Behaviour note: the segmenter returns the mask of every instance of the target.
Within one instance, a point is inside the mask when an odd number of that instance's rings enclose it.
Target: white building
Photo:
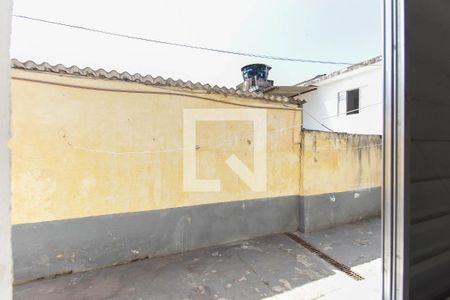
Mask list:
[[[364,134],[382,134],[382,113],[383,85],[382,58],[379,56],[371,59],[327,75],[321,75],[296,85],[299,86],[314,86],[318,88],[300,95],[307,102],[303,105],[304,113],[303,127],[307,129],[324,130],[331,130],[337,132],[342,132]]]

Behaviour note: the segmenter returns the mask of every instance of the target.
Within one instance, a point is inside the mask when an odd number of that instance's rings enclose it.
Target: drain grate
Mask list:
[[[326,254],[317,249],[312,245],[307,242],[298,236],[292,233],[285,233],[286,235],[287,236],[307,249],[339,270],[343,272],[354,279],[354,280],[359,281],[364,280],[364,277],[351,270],[351,268],[337,261]]]

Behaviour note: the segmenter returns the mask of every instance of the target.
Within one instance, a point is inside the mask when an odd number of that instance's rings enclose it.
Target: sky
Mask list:
[[[131,0],[123,1],[101,0],[74,0],[70,1],[46,0],[14,0],[13,14],[23,15],[130,35],[212,48],[287,57],[356,63],[380,55],[382,51],[382,0],[377,0],[214,0]],[[24,61],[29,60],[84,67],[99,68],[173,78],[230,87],[234,87],[242,81],[240,67],[252,63],[265,63],[272,67],[269,77],[278,85],[291,85],[320,74],[329,73],[344,66],[278,61],[230,55],[163,45],[115,37],[21,19],[13,18],[11,45],[11,57]]]

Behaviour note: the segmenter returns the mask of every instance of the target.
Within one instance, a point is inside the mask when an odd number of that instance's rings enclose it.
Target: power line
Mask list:
[[[119,151],[105,150],[87,147],[80,146],[76,145],[69,140],[65,136],[64,138],[68,147],[77,150],[89,152],[102,154],[117,155],[131,155],[152,154],[156,154],[174,152],[178,152],[191,151],[194,150],[190,147],[183,147],[169,148],[158,150],[125,151]],[[382,146],[382,144],[379,143],[371,145],[350,147],[339,147],[321,146],[317,147],[313,146],[307,148],[317,151],[343,151],[361,149],[373,148],[377,148]],[[216,147],[217,148],[226,146],[243,140],[243,137],[233,137],[217,143],[199,145],[199,149]],[[289,130],[296,128],[300,128],[302,126],[301,122],[291,126],[279,128],[267,131],[268,134],[278,134],[283,132]],[[306,149],[303,145],[303,149]]]
[[[96,149],[74,145],[71,141],[67,141],[67,144],[74,149],[98,153],[117,155],[142,154],[163,153],[170,152],[185,151],[190,148],[182,147],[169,149],[157,150],[129,151],[119,152],[107,150]],[[216,101],[211,98],[200,97],[195,95],[161,92],[140,92],[138,93],[166,95],[173,95],[197,98],[204,100],[211,100]],[[64,84],[45,81],[26,79],[16,77],[12,77],[13,79],[30,81],[68,87],[85,88],[79,85]],[[295,124],[287,127],[283,127],[267,131],[269,133],[279,133],[296,128],[301,129],[304,123],[295,123]],[[201,147],[222,146],[239,140],[242,138],[238,137],[218,143],[208,145],[204,145]],[[357,147],[334,148],[337,150],[371,148],[381,146],[381,144],[374,145]],[[107,89],[101,89],[90,87],[88,88],[98,90],[131,93],[137,92],[138,91],[124,90],[117,90],[109,88]],[[330,131],[334,133],[335,131],[325,125],[307,111],[303,110],[303,112],[309,115],[315,121]],[[247,106],[260,109],[275,109],[272,107],[263,107]],[[326,148],[329,147],[314,147],[315,150]],[[234,105],[236,104],[230,102],[226,104]],[[370,106],[360,108],[361,110]],[[287,108],[279,108],[283,110]]]
[[[11,78],[19,80],[31,81],[40,83],[56,85],[86,89],[92,89],[106,91],[124,92],[135,93],[150,94],[173,95],[182,96],[195,98],[234,105],[256,108],[265,109],[278,109],[285,110],[300,111],[296,109],[284,107],[273,107],[253,106],[233,103],[200,96],[194,95],[190,95],[174,93],[158,92],[142,91],[138,91],[117,89],[105,88],[105,89],[90,87],[84,87],[79,85],[56,83],[43,80],[27,79],[12,76],[14,77]],[[340,114],[336,115],[332,115],[321,119],[316,118],[309,112],[303,108],[302,111],[306,114],[312,119],[326,129],[331,132],[336,132],[330,128],[320,121],[340,116]],[[349,112],[363,110],[382,103],[383,102],[377,102],[351,111]],[[162,89],[165,87],[157,87]],[[303,123],[298,125],[303,126]]]
[[[331,115],[321,119],[319,120],[325,120],[330,119],[332,118],[341,116],[346,115],[353,112],[358,112],[367,108],[374,107],[372,106],[378,105],[384,103],[382,102],[378,102],[370,104],[369,105],[358,108],[351,110],[345,112],[345,115],[344,113],[340,113],[335,115]]]
[[[323,127],[327,129],[332,132],[335,132],[327,126],[320,121],[326,120],[344,115],[345,114],[338,114],[325,117],[326,118],[319,119],[315,117],[304,108],[303,107],[303,112],[306,114],[313,120]],[[378,102],[362,107],[352,110],[351,110],[346,113],[357,112],[372,107],[376,105],[382,104],[384,102]]]
[[[135,36],[108,31],[76,25],[70,24],[54,21],[22,15],[18,15],[14,14],[13,17],[33,21],[55,25],[71,28],[103,34],[118,37],[149,42],[161,44],[171,46],[182,47],[192,49],[208,51],[227,54],[257,58],[273,60],[296,62],[307,63],[324,64],[337,65],[353,65],[353,63],[346,62],[318,60],[298,58],[279,57],[270,55],[258,54],[243,52],[227,50],[218,49],[180,43],[164,41],[160,40],[143,37]]]
[[[325,125],[312,115],[308,112],[305,110],[302,111],[307,114],[309,116],[315,121],[322,126],[332,132],[336,132],[334,131],[330,128]]]
[[[66,137],[64,137],[69,147],[74,149],[96,153],[105,154],[118,155],[149,154],[173,152],[180,152],[190,150],[192,148],[184,147],[180,147],[168,149],[156,150],[126,151],[115,151],[98,149],[74,145],[71,141],[68,141]],[[351,149],[360,149],[381,147],[383,144],[373,144],[375,145],[351,147],[346,147],[340,148],[336,147],[333,149],[327,146],[317,147],[313,147],[314,150],[319,150],[323,149],[331,151],[334,150],[339,151]],[[301,129],[304,123],[296,123],[290,126],[277,128],[276,129],[268,130],[267,133],[281,133],[296,128]],[[235,137],[218,143],[202,145],[201,148],[207,147],[222,146],[242,140],[242,137]],[[44,83],[69,87],[84,88],[84,87],[77,85],[73,85],[49,82],[50,81],[44,81],[25,79],[17,77],[11,77],[14,79],[30,81],[41,83]],[[175,95],[179,96],[199,98],[205,100],[212,100],[211,98],[207,98],[183,94],[160,92],[141,92],[146,94]],[[303,110],[303,112],[307,114],[325,128],[334,133],[334,131],[322,123],[307,111]],[[108,88],[109,89],[102,89],[103,91],[128,92],[132,93],[137,91],[123,90],[116,90]],[[274,107],[262,107],[248,106],[261,109],[271,109]],[[373,105],[368,105],[368,106],[359,108],[362,110]],[[89,87],[89,89],[95,89],[100,90],[100,89]],[[235,103],[227,103],[232,105]],[[379,102],[374,104],[380,104]]]
[[[278,109],[285,110],[300,111],[296,109],[285,107],[269,107],[249,105],[239,104],[205,97],[194,95],[181,94],[172,92],[169,93],[165,92],[161,92],[139,91],[118,89],[104,88],[85,87],[80,85],[57,83],[43,80],[30,79],[26,79],[12,76],[13,79],[28,81],[47,84],[55,85],[85,89],[92,89],[97,90],[118,92],[133,93],[149,94],[172,95],[190,97],[205,100],[224,103],[227,104],[241,106],[256,108],[265,109]],[[315,117],[309,112],[303,108],[303,112],[309,116],[316,122],[326,129],[331,132],[336,132],[320,121],[339,116],[340,115],[333,115],[319,120],[319,119]],[[381,104],[383,102],[378,102],[358,109],[361,110],[368,108],[377,104]],[[164,89],[164,87],[156,87],[160,89]],[[303,126],[303,123],[298,125]]]
[[[191,89],[189,94],[174,92],[173,87],[159,86],[151,86],[156,89],[165,90],[165,92],[157,91],[123,89],[86,86],[78,84],[70,84],[58,82],[54,82],[46,80],[33,79],[17,76],[13,76],[10,78],[18,80],[52,85],[75,88],[92,90],[114,92],[125,93],[148,94],[153,94],[175,96],[180,96],[193,98],[236,106],[262,109],[277,110],[300,111],[302,109],[290,107],[281,102],[278,102],[284,106],[273,106],[251,105],[248,104],[231,102],[226,100],[215,99],[210,97],[204,96],[205,92],[202,93],[203,95],[199,93],[193,93]],[[170,92],[166,92],[168,90],[173,90]]]

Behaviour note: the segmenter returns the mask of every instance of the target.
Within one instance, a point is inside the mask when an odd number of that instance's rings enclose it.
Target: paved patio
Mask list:
[[[338,270],[327,262],[286,235],[280,234],[227,244],[164,257],[137,261],[126,264],[93,271],[61,276],[51,279],[39,280],[14,287],[14,299],[206,299],[334,299],[345,297],[353,299],[359,293],[363,299],[379,299],[381,288],[381,219],[375,218],[307,235],[296,233],[300,238],[337,261],[347,266],[364,278],[361,282]]]

